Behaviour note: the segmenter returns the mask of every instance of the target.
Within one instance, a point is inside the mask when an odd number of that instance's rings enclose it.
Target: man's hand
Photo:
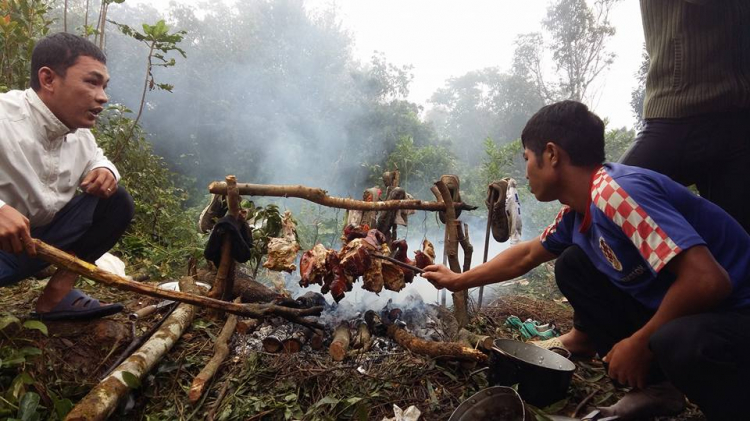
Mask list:
[[[424,272],[420,276],[426,279],[439,289],[446,288],[453,292],[462,290],[464,288],[460,286],[458,280],[459,274],[453,272],[445,266],[441,265],[429,265],[424,268]]]
[[[608,376],[624,385],[628,385],[632,387],[644,388],[646,386],[649,372],[653,358],[652,352],[648,349],[648,338],[643,339],[636,334],[617,343],[610,351],[604,359],[609,365]]]
[[[0,207],[0,250],[10,253],[20,253],[25,250],[30,256],[36,256],[36,250],[30,234],[30,224],[29,220],[14,208],[6,204]]]
[[[108,198],[117,190],[117,182],[112,172],[106,168],[96,168],[86,175],[80,186],[84,192],[101,198]]]

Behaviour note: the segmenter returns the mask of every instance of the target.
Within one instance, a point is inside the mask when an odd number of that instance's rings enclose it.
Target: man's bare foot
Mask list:
[[[596,347],[587,334],[578,330],[574,327],[568,332],[558,337],[564,348],[571,352],[572,355],[583,357],[593,357],[596,353]]]
[[[46,313],[50,311],[72,290],[79,275],[74,272],[63,269],[58,269],[50,279],[41,295],[38,299],[36,305],[36,313]]]

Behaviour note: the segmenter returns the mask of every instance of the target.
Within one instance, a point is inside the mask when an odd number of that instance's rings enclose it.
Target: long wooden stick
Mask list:
[[[318,315],[324,310],[322,306],[314,307],[307,309],[298,309],[285,307],[272,304],[242,304],[227,302],[178,291],[172,291],[141,283],[132,281],[100,269],[94,265],[79,259],[37,239],[33,239],[37,252],[37,257],[48,262],[109,286],[122,290],[130,291],[149,296],[221,310],[242,316],[256,318],[264,318],[268,316],[279,316],[296,323],[317,329],[323,329],[323,326],[316,322],[304,319],[303,316]]]
[[[445,216],[445,224],[447,235],[447,239],[445,247],[450,268],[454,273],[461,273],[461,267],[458,260],[458,236],[455,210],[451,207],[452,201],[451,193],[442,179],[434,183],[438,190],[441,196],[443,201],[449,205],[446,209]],[[469,323],[468,308],[468,290],[461,290],[453,293],[454,314],[461,328],[465,326]]]
[[[268,185],[241,183],[236,183],[240,194],[259,196],[288,197],[295,197],[300,198],[329,207],[353,210],[387,210],[410,209],[432,211],[444,211],[446,207],[445,203],[416,200],[391,200],[379,202],[367,202],[359,200],[329,196],[325,190],[318,188],[313,188],[300,185]],[[209,193],[227,195],[227,182],[212,182],[209,186]],[[467,210],[474,210],[478,207],[462,203],[453,203],[454,209]]]
[[[234,333],[237,322],[237,316],[230,313],[219,335],[216,339],[214,345],[214,355],[194,379],[188,394],[190,402],[194,403],[198,401],[203,393],[204,389],[206,385],[216,373],[223,362],[229,354],[228,342]],[[241,299],[237,298],[235,302],[239,303]]]
[[[389,256],[383,255],[376,253],[370,253],[371,256],[389,261],[397,265],[402,267],[413,271],[416,273],[424,273],[424,270],[420,268],[398,260]]]

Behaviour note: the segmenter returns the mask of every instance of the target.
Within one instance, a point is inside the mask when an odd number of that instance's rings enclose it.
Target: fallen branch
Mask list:
[[[379,211],[386,210],[409,209],[432,211],[445,211],[445,203],[416,200],[392,200],[377,202],[367,202],[359,200],[329,196],[325,190],[318,188],[312,188],[300,185],[266,185],[242,183],[238,183],[237,187],[241,195],[284,197],[295,197],[300,198],[329,207],[353,210],[374,210]],[[227,195],[227,182],[212,182],[209,186],[209,193]],[[462,203],[454,203],[455,209],[466,210],[474,210],[478,207]]]
[[[218,337],[216,338],[214,346],[214,354],[212,358],[194,379],[191,386],[188,396],[192,404],[196,403],[201,396],[206,385],[216,373],[218,369],[229,353],[228,342],[234,333],[237,322],[237,316],[231,313],[228,317]],[[239,297],[234,302],[240,302]]]
[[[423,355],[435,358],[445,358],[454,360],[469,361],[483,363],[487,364],[488,360],[487,355],[478,350],[467,347],[459,343],[451,342],[437,342],[420,339],[410,334],[404,329],[394,324],[388,326],[387,335],[404,348],[416,354]]]
[[[124,378],[126,376],[130,378],[140,379],[151,370],[162,357],[168,352],[181,336],[184,331],[192,322],[196,307],[186,304],[180,304],[162,325],[162,326],[141,348],[128,358],[109,375],[91,390],[67,415],[66,421],[91,420],[105,420],[116,409],[119,399],[127,394],[130,389]],[[181,281],[181,289],[187,291],[198,291],[191,278],[187,277]]]
[[[93,280],[115,288],[158,298],[171,300],[224,311],[242,316],[254,318],[263,318],[271,316],[278,316],[299,324],[315,329],[323,329],[323,326],[316,322],[302,318],[311,315],[319,315],[324,308],[319,306],[306,309],[297,309],[270,304],[240,304],[223,301],[188,293],[163,289],[154,286],[131,281],[119,276],[100,269],[94,265],[79,259],[37,239],[33,239],[37,250],[37,257]]]

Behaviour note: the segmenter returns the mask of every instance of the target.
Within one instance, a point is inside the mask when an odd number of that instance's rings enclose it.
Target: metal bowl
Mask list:
[[[494,386],[483,390],[473,395],[458,406],[449,419],[449,421],[523,421],[527,420],[524,404],[518,393],[513,389],[509,387],[499,386]]]

